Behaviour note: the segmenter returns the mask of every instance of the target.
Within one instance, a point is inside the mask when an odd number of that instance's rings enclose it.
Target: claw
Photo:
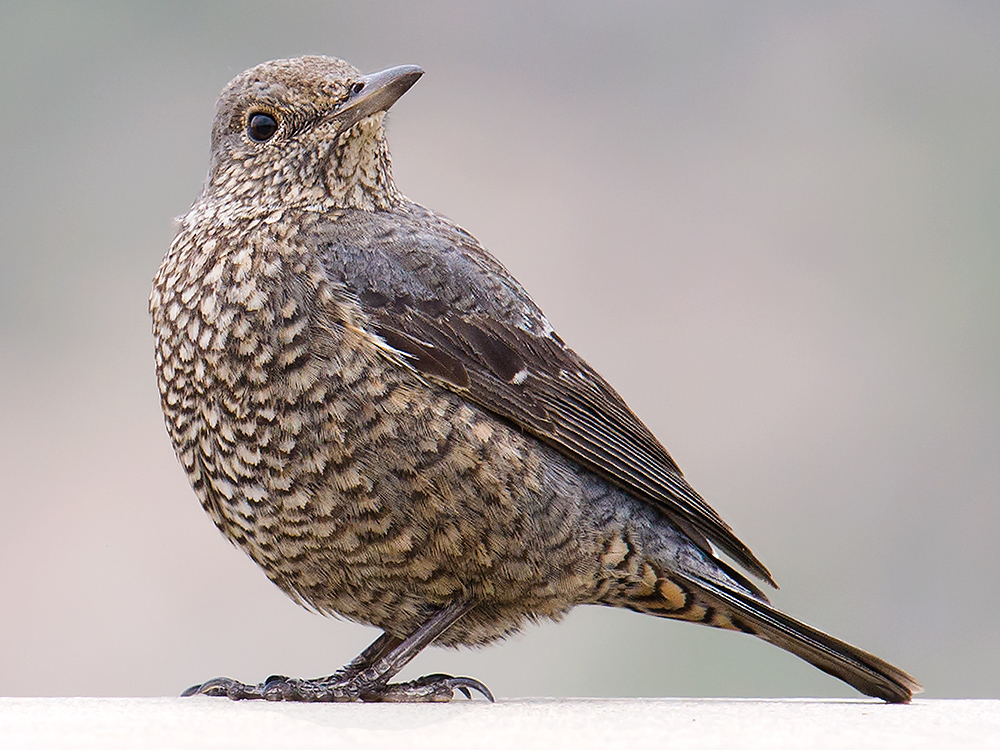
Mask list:
[[[181,697],[189,697],[198,694],[203,686],[203,684],[196,684],[184,690],[181,694]]]
[[[238,700],[261,697],[261,686],[250,686],[227,677],[220,677],[209,680],[204,683],[190,687],[182,693],[180,697],[188,697],[196,695],[202,695],[216,697],[227,697],[233,700]]]
[[[450,686],[461,691],[466,698],[471,699],[471,690],[475,690],[482,695],[491,703],[495,703],[495,699],[492,693],[486,685],[476,679],[465,677],[455,677],[450,679]]]
[[[374,701],[413,702],[429,701],[434,702],[448,702],[456,690],[468,699],[472,699],[471,691],[476,690],[492,703],[495,699],[490,690],[481,682],[473,678],[459,677],[441,673],[429,674],[410,682],[386,685],[378,692],[365,699]]]

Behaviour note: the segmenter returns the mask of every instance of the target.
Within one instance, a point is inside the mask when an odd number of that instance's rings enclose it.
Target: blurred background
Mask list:
[[[150,280],[205,175],[215,98],[230,78],[260,61],[309,53],[341,56],[365,71],[416,62],[428,72],[393,110],[388,127],[400,189],[469,229],[523,282],[565,340],[602,372],[671,451],[687,476],[772,570],[783,588],[772,597],[778,607],[911,670],[932,697],[1000,697],[1000,45],[1000,6],[990,2],[783,3],[531,2],[488,3],[336,2],[0,3],[0,695],[176,695],[186,686],[220,674],[255,682],[274,672],[309,677],[332,672],[377,636],[374,630],[309,614],[292,603],[215,530],[186,483],[164,432],[154,380],[147,303]],[[402,676],[446,670],[483,679],[500,696],[852,696],[839,682],[753,638],[589,606],[488,650],[424,652]]]

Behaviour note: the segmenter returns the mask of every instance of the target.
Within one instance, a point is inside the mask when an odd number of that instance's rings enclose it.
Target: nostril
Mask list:
[[[353,84],[350,88],[350,95],[354,96],[358,94],[363,90],[365,86],[365,82],[360,81]]]

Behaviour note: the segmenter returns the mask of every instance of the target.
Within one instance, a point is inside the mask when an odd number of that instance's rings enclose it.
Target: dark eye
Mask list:
[[[351,96],[357,95],[363,90],[365,86],[365,82],[361,81],[355,83],[350,87],[349,92]]]
[[[274,117],[266,113],[258,112],[254,112],[249,115],[247,131],[250,138],[258,142],[262,142],[267,140],[272,137],[278,128],[278,123]]]

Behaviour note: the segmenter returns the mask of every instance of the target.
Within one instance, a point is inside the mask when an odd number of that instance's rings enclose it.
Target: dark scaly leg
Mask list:
[[[216,678],[185,690],[183,696],[199,695],[224,696],[234,700],[255,699],[313,702],[346,702],[355,701],[378,702],[445,702],[453,699],[455,689],[470,698],[472,689],[479,692],[492,702],[494,697],[484,684],[471,678],[437,674],[428,675],[406,683],[389,683],[390,679],[421,651],[476,605],[472,602],[460,600],[441,609],[404,640],[385,633],[342,669],[327,677],[305,680],[274,675],[258,685],[249,685],[227,678]]]

